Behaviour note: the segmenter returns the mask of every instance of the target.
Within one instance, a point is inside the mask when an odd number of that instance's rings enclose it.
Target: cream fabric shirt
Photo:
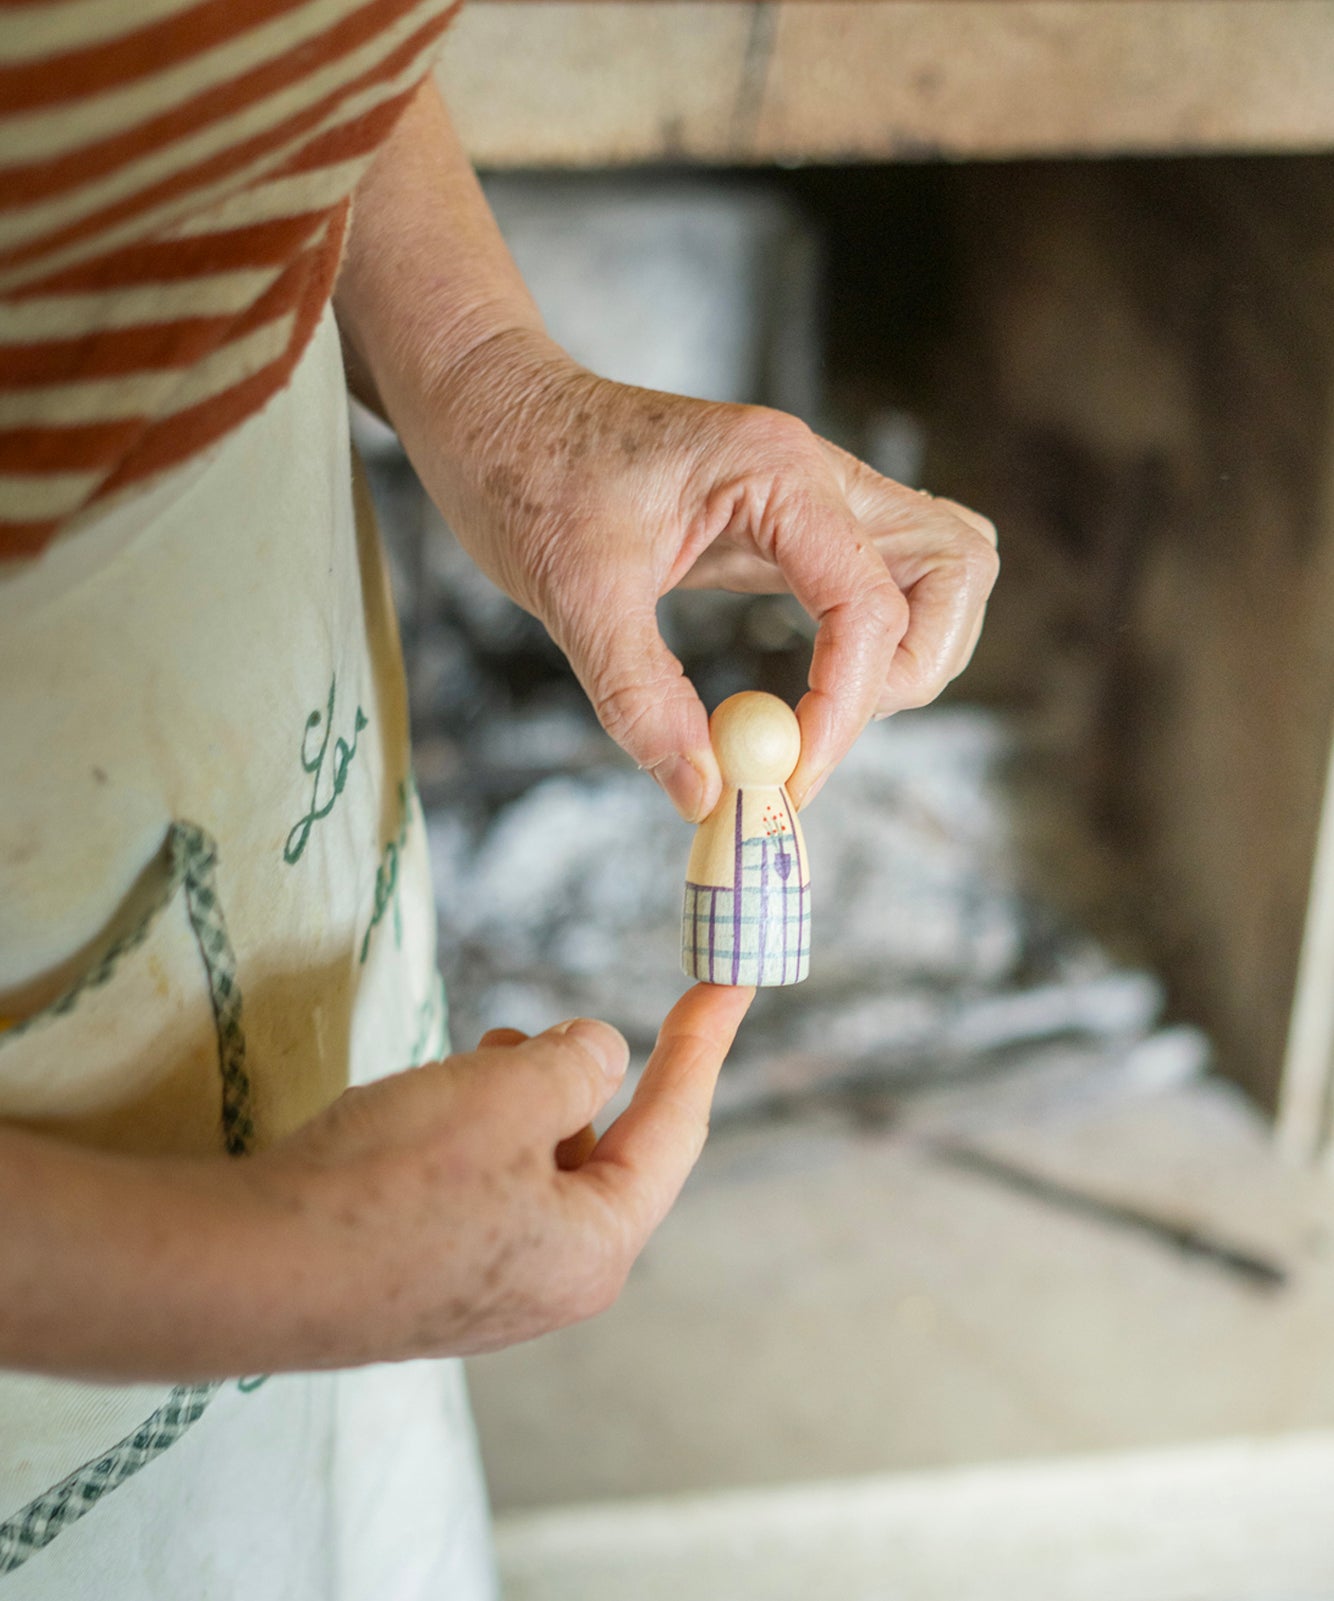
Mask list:
[[[411,777],[401,660],[379,547],[353,487],[338,332],[329,313],[289,386],[218,448],[62,537],[39,561],[0,570],[0,1018],[0,1116],[94,1147],[131,1152],[241,1153],[279,1139],[346,1086],[443,1054],[447,1036],[423,825]],[[5,1601],[203,1601],[380,1601],[493,1595],[484,1499],[458,1364],[442,1363],[190,1385],[103,1386],[0,1373],[0,1589]]]

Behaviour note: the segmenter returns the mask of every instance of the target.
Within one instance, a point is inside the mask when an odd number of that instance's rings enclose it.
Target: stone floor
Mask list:
[[[923,1090],[874,1107],[869,1099],[786,1117],[724,1117],[680,1203],[650,1246],[617,1306],[597,1321],[471,1364],[471,1384],[495,1505],[503,1513],[519,1509],[1161,1446],[1334,1426],[1334,1219],[1327,1182],[1275,1160],[1267,1128],[1235,1091],[1208,1076],[1163,1083],[1151,1054],[1114,1063],[1055,1045],[985,1082]]]

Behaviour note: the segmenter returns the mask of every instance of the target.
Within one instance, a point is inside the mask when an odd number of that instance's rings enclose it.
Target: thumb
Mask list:
[[[713,809],[721,793],[721,777],[709,739],[707,714],[681,664],[663,642],[652,606],[626,609],[595,627],[586,627],[565,650],[606,732],[664,789],[683,819],[697,823]]]

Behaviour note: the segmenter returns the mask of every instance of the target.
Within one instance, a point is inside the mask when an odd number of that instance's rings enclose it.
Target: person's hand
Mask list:
[[[422,88],[360,188],[336,300],[358,393],[391,420],[428,491],[476,562],[518,602],[541,619],[568,657],[607,730],[694,821],[713,809],[722,788],[703,707],[656,628],[655,604],[674,585],[707,582],[746,589],[789,589],[819,623],[808,693],[798,708],[804,746],[790,789],[798,805],[806,802],[870,717],[929,702],[967,663],[997,570],[994,529],[983,517],[882,479],[787,416],[762,408],[706,403],[610,383],[583,370],[552,342],[495,225],[434,85]]]
[[[951,501],[932,498],[883,478],[787,415],[764,408],[703,402],[617,384],[589,374],[538,333],[522,330],[487,341],[451,374],[434,448],[428,430],[416,429],[416,467],[473,558],[513,599],[541,619],[569,659],[608,733],[663,785],[685,818],[698,820],[715,806],[721,785],[701,701],[658,632],[657,601],[676,585],[708,585],[746,591],[791,591],[818,623],[808,692],[798,707],[803,753],[790,787],[798,806],[809,800],[870,718],[926,704],[967,665],[998,568],[994,529],[986,519]]]
[[[322,1115],[248,1164],[250,1181],[267,1205],[298,1221],[301,1256],[286,1269],[319,1281],[301,1289],[306,1365],[487,1352],[596,1314],[615,1299],[635,1258],[676,1198],[704,1143],[716,1077],[754,991],[698,984],[670,1012],[630,1105],[598,1139],[589,1126],[620,1085],[628,1061],[625,1040],[606,1023],[580,1019],[531,1038],[510,1030],[491,1031],[477,1049],[347,1092]]]

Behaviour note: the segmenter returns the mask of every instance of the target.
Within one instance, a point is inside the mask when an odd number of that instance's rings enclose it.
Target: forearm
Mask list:
[[[340,327],[349,350],[349,374],[354,392],[410,433],[418,412],[446,396],[473,354],[489,342],[507,334],[543,336],[542,319],[502,238],[437,90],[429,79],[400,121],[357,191],[348,246],[334,297]]]
[[[576,433],[591,434],[586,393],[599,383],[549,339],[433,85],[427,85],[412,104],[356,194],[350,239],[335,298],[352,388],[394,426],[429,495],[475,561],[520,604],[542,616],[540,598],[522,548],[536,523],[558,521],[553,509]],[[539,462],[544,470],[540,485],[531,470]]]
[[[251,1182],[250,1159],[143,1159],[92,1151],[0,1124],[0,1367],[84,1378],[175,1381],[330,1364],[342,1360],[329,1303],[337,1274],[309,1223]]]

